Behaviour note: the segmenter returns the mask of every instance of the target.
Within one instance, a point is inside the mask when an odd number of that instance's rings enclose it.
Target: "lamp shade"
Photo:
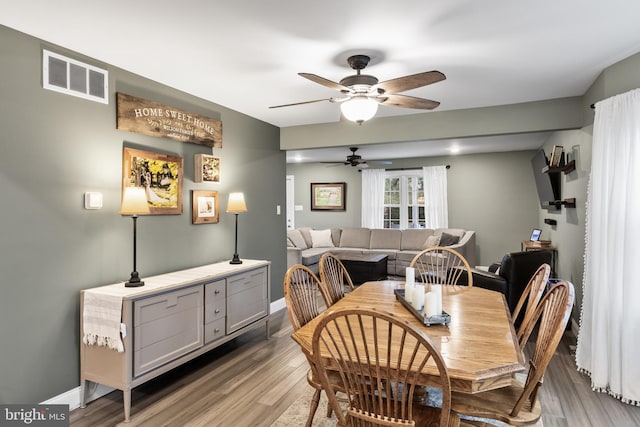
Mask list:
[[[364,96],[357,96],[341,104],[341,110],[343,115],[349,120],[360,124],[374,117],[378,108],[378,103]]]
[[[130,215],[147,214],[150,212],[145,190],[143,187],[126,187],[124,190],[120,212],[123,215]]]
[[[247,212],[247,209],[244,198],[244,194],[240,192],[235,193],[229,193],[228,203],[227,207],[226,212],[234,213],[238,213]]]

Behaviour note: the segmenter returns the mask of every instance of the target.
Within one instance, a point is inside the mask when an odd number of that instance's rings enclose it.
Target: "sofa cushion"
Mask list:
[[[302,264],[306,266],[312,265],[318,263],[323,254],[327,252],[327,248],[310,248],[303,251],[302,254]]]
[[[299,229],[293,229],[295,230],[290,230],[287,232],[287,236],[290,241],[298,248],[303,250],[308,248],[308,247]]]
[[[440,245],[441,236],[435,235],[434,235],[427,237],[427,238],[424,243],[423,248],[423,249],[427,249],[432,247],[436,247]]]
[[[392,249],[399,250],[401,245],[402,231],[394,229],[372,229],[371,233],[369,249]]]
[[[290,247],[295,247],[295,246],[289,237],[287,237],[287,245],[288,249]]]
[[[325,230],[310,230],[310,233],[312,241],[312,248],[325,248],[334,247],[331,235],[331,229],[327,229]]]
[[[301,227],[297,229],[300,231],[300,232],[302,236],[305,241],[307,248],[311,248],[313,244],[310,232],[312,229],[309,227]]]
[[[434,234],[433,230],[429,229],[406,229],[402,231],[401,250],[418,251],[422,250],[427,237]]]
[[[434,234],[439,235],[443,233],[447,233],[447,234],[459,237],[459,239],[462,239],[466,232],[465,230],[456,228],[440,228],[435,230],[434,229]]]
[[[440,237],[440,246],[450,246],[456,244],[460,239],[460,237],[444,232],[443,232]]]
[[[342,230],[341,228],[332,228],[331,231],[332,239],[334,246],[339,247]]]
[[[407,266],[420,251],[401,251],[396,253],[396,260],[401,261],[407,264]]]
[[[371,230],[368,228],[345,228],[342,232],[340,240],[340,247],[361,248],[369,248]]]

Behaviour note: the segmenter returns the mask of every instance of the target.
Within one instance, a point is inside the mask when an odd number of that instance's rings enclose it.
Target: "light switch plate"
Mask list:
[[[85,209],[101,209],[103,206],[103,197],[102,193],[98,192],[86,192],[84,202],[85,200]]]

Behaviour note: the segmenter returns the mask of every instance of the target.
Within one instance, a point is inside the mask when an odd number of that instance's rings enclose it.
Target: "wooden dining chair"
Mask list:
[[[313,356],[331,404],[338,419],[338,426],[398,426],[431,425],[443,427],[459,425],[459,417],[450,414],[451,387],[447,368],[439,352],[428,336],[407,322],[376,309],[357,308],[335,309],[326,312],[315,329],[313,337]],[[434,385],[442,388],[442,408],[426,406],[415,403],[413,398],[417,383],[424,380],[422,371],[427,364],[436,368],[438,376],[434,376]],[[334,394],[334,386],[330,381],[330,373],[338,371],[348,398],[345,410],[339,406]]]
[[[329,307],[345,296],[345,287],[352,291],[354,287],[352,280],[342,262],[334,255],[330,253],[325,253],[321,258],[319,262],[319,268],[321,291],[327,307]]]
[[[534,351],[529,363],[528,373],[524,384],[514,378],[509,386],[489,391],[474,394],[452,393],[452,411],[460,415],[494,419],[516,426],[522,426],[534,424],[541,418],[541,406],[538,400],[538,394],[545,371],[563,335],[572,309],[574,298],[574,289],[572,283],[565,281],[560,281],[547,292],[538,305],[531,320],[524,330],[525,343],[537,324],[539,325]]]
[[[550,275],[551,269],[550,265],[545,263],[539,267],[529,281],[518,302],[512,314],[513,321],[516,326],[516,333],[521,349],[527,344],[523,340],[525,330],[528,324],[532,319],[536,309],[542,297]]]
[[[458,252],[452,249],[445,247],[431,247],[417,254],[412,260],[409,266],[416,269],[415,279],[419,282],[423,282],[428,284],[445,285],[455,285],[462,284],[469,286],[473,286],[473,277],[471,267],[465,258]],[[461,281],[462,276],[466,277],[466,281]]]
[[[290,267],[285,274],[284,283],[284,296],[288,314],[294,331],[300,328],[318,316],[323,310],[320,304],[320,282],[315,274],[309,268],[302,265],[297,264]],[[315,390],[310,406],[306,427],[310,427],[319,404],[320,396],[323,386],[312,358],[305,352],[310,368],[307,373],[307,381]],[[343,390],[340,386],[340,378],[335,374],[330,377],[330,382],[334,383],[333,392]],[[331,417],[331,405],[327,409],[327,417]]]

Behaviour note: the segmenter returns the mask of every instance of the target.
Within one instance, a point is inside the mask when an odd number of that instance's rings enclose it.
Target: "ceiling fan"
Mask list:
[[[355,154],[359,147],[349,147],[351,154],[346,156],[346,160],[342,162],[321,162],[324,163],[330,163],[338,165],[349,165],[353,167],[366,168],[368,167],[367,161],[363,159],[361,155]],[[378,163],[387,164],[391,164],[391,161],[381,161]]]
[[[373,117],[379,104],[396,107],[431,110],[437,107],[440,103],[436,101],[399,94],[401,92],[429,85],[446,79],[445,75],[438,71],[429,71],[388,80],[381,82],[374,76],[360,73],[370,62],[370,57],[366,55],[354,55],[349,57],[347,61],[351,68],[356,70],[356,74],[345,77],[338,83],[311,73],[297,73],[301,76],[326,87],[340,91],[342,96],[274,106],[269,108],[278,108],[327,101],[334,103],[340,103],[342,112],[346,118],[359,124]]]

